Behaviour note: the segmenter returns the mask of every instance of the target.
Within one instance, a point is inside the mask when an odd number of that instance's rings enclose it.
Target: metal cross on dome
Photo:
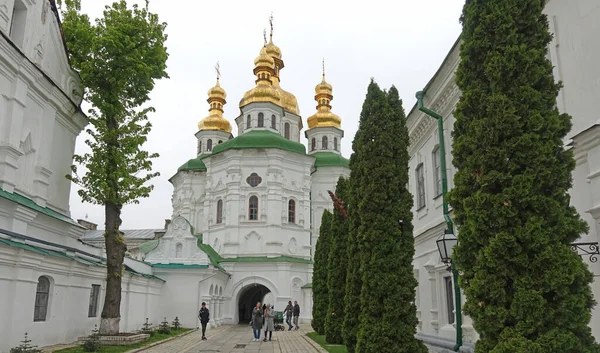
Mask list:
[[[217,62],[214,68],[215,68],[215,69],[217,76],[217,80],[219,80],[221,76],[220,69],[220,65],[218,61]]]

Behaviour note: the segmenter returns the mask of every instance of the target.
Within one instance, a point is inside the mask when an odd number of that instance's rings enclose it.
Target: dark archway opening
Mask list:
[[[259,284],[253,284],[242,290],[241,294],[239,295],[238,306],[239,324],[248,324],[251,320],[252,310],[255,306],[257,302],[262,302],[266,295],[271,292],[266,286]]]

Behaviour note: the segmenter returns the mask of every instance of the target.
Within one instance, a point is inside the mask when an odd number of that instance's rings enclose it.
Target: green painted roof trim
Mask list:
[[[312,155],[315,159],[314,168],[327,167],[344,167],[349,168],[349,160],[336,153],[330,152],[317,152]]]
[[[283,262],[302,263],[309,264],[313,262],[309,259],[305,259],[287,256],[269,257],[264,256],[260,256],[256,257],[246,256],[247,257],[228,258],[224,258],[219,262],[241,262],[246,263],[253,262],[251,263],[264,262]]]
[[[206,171],[207,169],[206,165],[204,163],[201,158],[193,158],[195,159],[191,159],[177,169],[178,172],[183,171]]]
[[[93,266],[105,267],[105,263],[104,261],[88,259],[70,255],[64,252],[48,249],[47,249],[33,245],[0,238],[0,243],[8,246],[17,248],[33,252],[44,256],[48,256],[62,258],[68,260],[73,260],[86,265]],[[166,281],[158,277],[151,275],[140,273],[131,269],[127,266],[125,266],[125,272],[132,274],[161,281],[166,283]]]
[[[32,200],[24,196],[17,193],[10,193],[5,191],[0,188],[0,197],[1,197],[43,214],[52,218],[68,223],[75,225],[80,225],[69,217],[51,209],[47,207],[43,207],[37,204]]]
[[[300,288],[308,288],[308,289],[312,288],[312,283],[308,283],[304,285]]]
[[[238,136],[230,140],[224,142],[213,147],[212,154],[215,154],[234,149],[265,149],[274,148],[305,155],[307,150],[303,144],[289,140],[278,134],[267,130],[253,130]]]
[[[142,253],[147,254],[151,251],[157,248],[159,244],[159,239],[155,239],[141,244],[138,248]]]
[[[172,263],[164,264],[156,263],[151,265],[153,268],[174,269],[208,269],[210,265],[189,264]]]

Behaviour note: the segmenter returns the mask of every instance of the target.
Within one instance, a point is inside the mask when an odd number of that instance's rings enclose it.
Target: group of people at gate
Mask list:
[[[272,337],[272,333],[275,329],[275,321],[276,313],[273,305],[267,304],[261,307],[261,303],[257,302],[255,307],[252,312],[251,325],[253,329],[254,337],[253,341],[259,341],[261,331],[264,326],[264,336],[263,341],[271,341]],[[299,328],[298,320],[300,313],[300,307],[296,300],[293,306],[290,300],[284,311],[285,320],[288,326],[288,331],[293,329],[298,330]]]

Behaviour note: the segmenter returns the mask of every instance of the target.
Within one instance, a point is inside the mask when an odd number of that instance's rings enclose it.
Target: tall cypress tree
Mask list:
[[[417,323],[415,302],[415,288],[417,284],[413,271],[414,242],[412,232],[412,196],[406,187],[408,180],[408,135],[403,107],[396,90],[393,86],[387,94],[371,81],[363,108],[364,118],[359,127],[362,131],[357,146],[357,158],[367,173],[363,173],[357,194],[356,204],[360,222],[358,233],[363,253],[360,273],[362,278],[360,325],[356,351],[362,353],[385,352],[425,353],[427,348],[415,336]]]
[[[319,237],[316,246],[314,258],[314,263],[312,280],[313,302],[311,327],[320,335],[324,334],[325,317],[328,309],[328,302],[329,300],[327,284],[328,270],[328,261],[330,245],[331,225],[333,215],[328,209],[323,212],[319,233]]]
[[[326,342],[334,344],[343,344],[342,330],[344,319],[344,303],[348,257],[347,252],[348,228],[348,222],[346,213],[341,209],[342,205],[337,205],[334,209],[333,218],[331,224],[330,250],[328,264],[328,288],[329,300],[327,314],[325,321],[325,328]],[[343,201],[346,197],[347,193],[346,191],[348,182],[345,178],[340,177],[337,184],[334,196]]]
[[[588,326],[594,302],[590,287],[593,276],[579,257],[568,247],[588,228],[570,204],[568,192],[572,184],[571,173],[575,166],[572,152],[564,150],[563,139],[571,128],[571,117],[558,112],[555,101],[561,85],[554,82],[551,64],[547,58],[547,47],[551,40],[546,16],[542,13],[545,0],[504,0],[486,1],[466,0],[461,20],[463,28],[460,65],[457,72],[457,84],[463,93],[455,113],[456,121],[453,136],[454,163],[458,170],[450,200],[459,229],[459,240],[453,259],[462,273],[461,282],[467,298],[464,310],[472,319],[480,338],[476,345],[476,352],[512,353],[597,352],[598,348]]]

